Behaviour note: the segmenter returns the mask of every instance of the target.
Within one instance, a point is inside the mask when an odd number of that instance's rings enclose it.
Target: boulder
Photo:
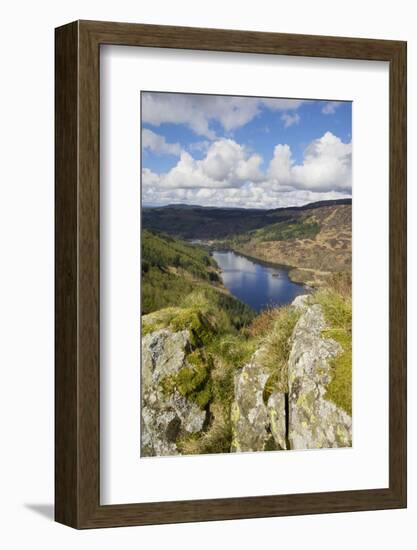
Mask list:
[[[235,398],[232,404],[231,415],[233,437],[231,449],[232,452],[242,452],[285,449],[285,400],[283,394],[275,393],[271,394],[266,405],[264,401],[264,393],[265,385],[270,375],[270,371],[265,367],[259,364],[257,358],[261,350],[257,350],[253,356],[250,362],[241,369],[235,376]]]
[[[288,421],[289,429],[288,438],[291,449],[310,449],[340,447],[350,447],[352,442],[352,426],[351,417],[332,402],[325,399],[326,389],[331,379],[330,360],[342,351],[341,346],[334,340],[322,337],[322,332],[326,326],[321,306],[317,304],[307,308],[301,316],[294,329],[292,337],[293,343],[288,364],[289,396],[289,417]]]
[[[287,444],[286,409],[285,401],[286,397],[284,393],[275,392],[268,398],[267,408],[269,420],[269,428],[273,438],[277,450],[286,450],[288,446]]]
[[[166,376],[175,375],[182,367],[189,367],[186,357],[191,346],[190,341],[190,334],[188,330],[174,332],[168,329],[161,329],[150,333],[142,337],[142,356],[141,379],[142,390],[141,425],[141,456],[156,456],[175,455],[179,454],[176,445],[176,440],[180,436],[201,431],[206,419],[206,412],[202,410],[194,403],[190,402],[175,390],[168,394],[164,391],[161,383]]]
[[[295,308],[302,311],[306,310],[308,306],[308,300],[310,296],[305,294],[296,297],[293,301],[291,305]]]

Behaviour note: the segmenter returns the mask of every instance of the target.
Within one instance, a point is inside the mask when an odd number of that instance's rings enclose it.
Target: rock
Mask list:
[[[257,362],[258,351],[253,356],[251,362],[244,366],[235,376],[235,399],[232,405],[231,416],[233,436],[231,450],[233,452],[255,451],[281,449],[285,448],[285,402],[283,394],[274,393],[269,398],[266,406],[263,397],[265,386],[271,372]]]
[[[291,449],[309,449],[337,447],[350,447],[352,440],[352,426],[351,417],[332,402],[325,399],[326,388],[331,379],[329,360],[339,354],[342,350],[339,344],[331,339],[322,337],[322,332],[326,326],[321,306],[317,304],[307,308],[301,316],[294,329],[292,338],[293,344],[288,363],[289,395],[289,429],[288,438]]]
[[[162,329],[150,333],[142,337],[142,364],[141,373],[142,395],[141,451],[143,456],[159,456],[179,454],[176,445],[178,436],[201,431],[206,418],[206,412],[200,409],[195,403],[191,403],[175,390],[169,395],[162,389],[161,382],[165,377],[175,374],[183,367],[189,367],[186,358],[187,352],[190,348],[190,335],[188,330],[176,332],[166,329]]]
[[[274,440],[277,449],[282,450],[287,450],[286,428],[285,394],[276,392],[268,398],[267,408],[269,420],[270,431]]]
[[[293,301],[291,305],[297,309],[302,310],[304,310],[303,311],[307,309],[308,305],[307,300],[308,302],[309,295],[298,295]]]

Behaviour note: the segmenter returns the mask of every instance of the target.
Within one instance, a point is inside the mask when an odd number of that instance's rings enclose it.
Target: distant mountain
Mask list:
[[[316,210],[325,207],[333,207],[343,205],[351,205],[351,199],[337,199],[339,200],[321,201],[301,206],[285,207],[267,210],[236,208],[227,208],[205,207],[197,205],[170,205],[159,207],[144,207],[142,214],[142,223],[144,228],[150,229],[186,239],[200,239],[207,240],[228,238],[243,233],[281,222],[294,220],[304,216],[305,211]]]

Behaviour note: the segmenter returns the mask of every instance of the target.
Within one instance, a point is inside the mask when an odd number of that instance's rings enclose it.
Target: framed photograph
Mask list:
[[[406,507],[406,42],[84,21],[76,21],[56,30],[56,520],[77,529],[399,508]]]

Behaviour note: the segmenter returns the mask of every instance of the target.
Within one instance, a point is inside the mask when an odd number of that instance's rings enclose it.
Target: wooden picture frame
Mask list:
[[[406,507],[406,42],[392,41],[147,25],[84,21],[77,21],[56,29],[56,264],[55,477],[55,517],[57,521],[75,528],[92,528],[266,517],[401,508]],[[100,505],[99,487],[100,404],[99,303],[99,200],[99,64],[100,46],[106,44],[168,48],[379,61],[389,62],[390,107],[389,124],[389,363],[389,488],[316,493],[115,505]]]

